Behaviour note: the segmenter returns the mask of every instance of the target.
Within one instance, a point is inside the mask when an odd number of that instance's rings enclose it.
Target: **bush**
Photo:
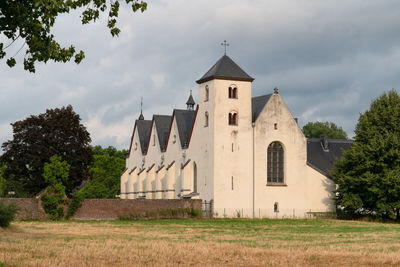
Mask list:
[[[10,223],[14,220],[14,217],[16,213],[19,209],[15,204],[5,205],[1,202],[0,203],[0,227],[4,228],[8,227]]]
[[[70,204],[67,212],[66,219],[70,219],[75,213],[79,207],[80,207],[82,202],[84,199],[83,195],[78,192],[74,195]]]

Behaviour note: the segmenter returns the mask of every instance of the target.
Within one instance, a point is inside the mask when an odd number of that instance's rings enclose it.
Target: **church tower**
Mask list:
[[[209,179],[210,187],[205,191],[213,193],[205,198],[214,199],[214,209],[225,208],[232,210],[251,210],[252,176],[252,127],[251,84],[254,79],[244,71],[229,57],[225,53],[197,82],[199,86],[199,108],[197,116],[197,124],[202,137],[201,153],[203,153],[208,161],[207,179]]]

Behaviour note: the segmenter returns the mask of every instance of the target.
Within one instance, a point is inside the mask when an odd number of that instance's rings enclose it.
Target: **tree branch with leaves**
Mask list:
[[[120,1],[116,0],[33,0],[29,1],[0,1],[0,59],[6,59],[7,65],[13,68],[17,63],[15,57],[25,46],[27,47],[23,61],[24,69],[31,72],[35,72],[35,62],[47,62],[50,60],[57,62],[67,62],[73,59],[78,64],[84,59],[85,55],[82,50],[77,51],[73,45],[67,47],[63,47],[55,40],[55,36],[52,33],[52,29],[59,15],[69,13],[73,10],[84,8],[82,12],[81,19],[82,24],[86,24],[97,21],[104,12],[108,15],[107,25],[113,37],[119,35],[120,30],[117,26],[117,20],[120,8]],[[135,12],[139,11],[144,12],[147,7],[147,3],[142,1],[134,0],[125,0],[124,2]],[[23,43],[16,53],[10,56],[8,50],[18,39],[22,39]],[[7,44],[3,38],[9,39]]]

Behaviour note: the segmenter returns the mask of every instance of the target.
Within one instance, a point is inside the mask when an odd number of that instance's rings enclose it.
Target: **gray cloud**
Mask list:
[[[183,108],[191,89],[197,99],[197,81],[219,58],[223,52],[220,42],[226,39],[230,44],[227,54],[247,72],[256,79],[253,84],[253,95],[269,94],[275,86],[279,87],[281,95],[294,116],[299,118],[301,125],[314,120],[332,121],[341,126],[352,136],[359,113],[366,110],[372,100],[387,90],[400,87],[400,30],[398,23],[400,8],[398,1],[374,1],[370,0],[340,1],[329,0],[321,1],[291,0],[269,1],[254,0],[250,1],[151,1],[147,11],[142,14],[132,14],[128,8],[122,9],[119,24],[122,30],[120,38],[111,38],[104,19],[94,24],[82,26],[79,21],[79,12],[59,18],[54,32],[60,42],[66,45],[73,44],[86,52],[86,59],[80,65],[51,63],[38,65],[36,75],[25,72],[20,65],[13,69],[6,67],[4,61],[0,62],[0,101],[0,141],[11,139],[11,122],[42,112],[46,109],[71,104],[81,117],[91,134],[94,144],[111,145],[121,148],[128,148],[134,121],[140,113],[140,97],[144,96],[144,114],[147,119],[151,119],[152,114],[172,114],[172,108]],[[17,59],[21,60],[23,56],[18,54]]]

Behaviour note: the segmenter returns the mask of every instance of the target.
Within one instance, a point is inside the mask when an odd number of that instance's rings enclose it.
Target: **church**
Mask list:
[[[126,163],[126,168],[121,177],[121,199],[164,199],[197,198],[213,203],[214,217],[256,217],[303,218],[314,212],[325,212],[334,211],[334,191],[336,187],[329,172],[333,167],[334,161],[342,156],[342,151],[349,148],[351,141],[346,140],[318,139],[307,139],[281,97],[277,88],[264,95],[252,97],[252,78],[227,55],[223,55],[197,82],[199,92],[197,106],[191,94],[187,102],[187,109],[174,109],[171,115],[153,115],[152,120],[145,120],[142,113],[135,122]]]

